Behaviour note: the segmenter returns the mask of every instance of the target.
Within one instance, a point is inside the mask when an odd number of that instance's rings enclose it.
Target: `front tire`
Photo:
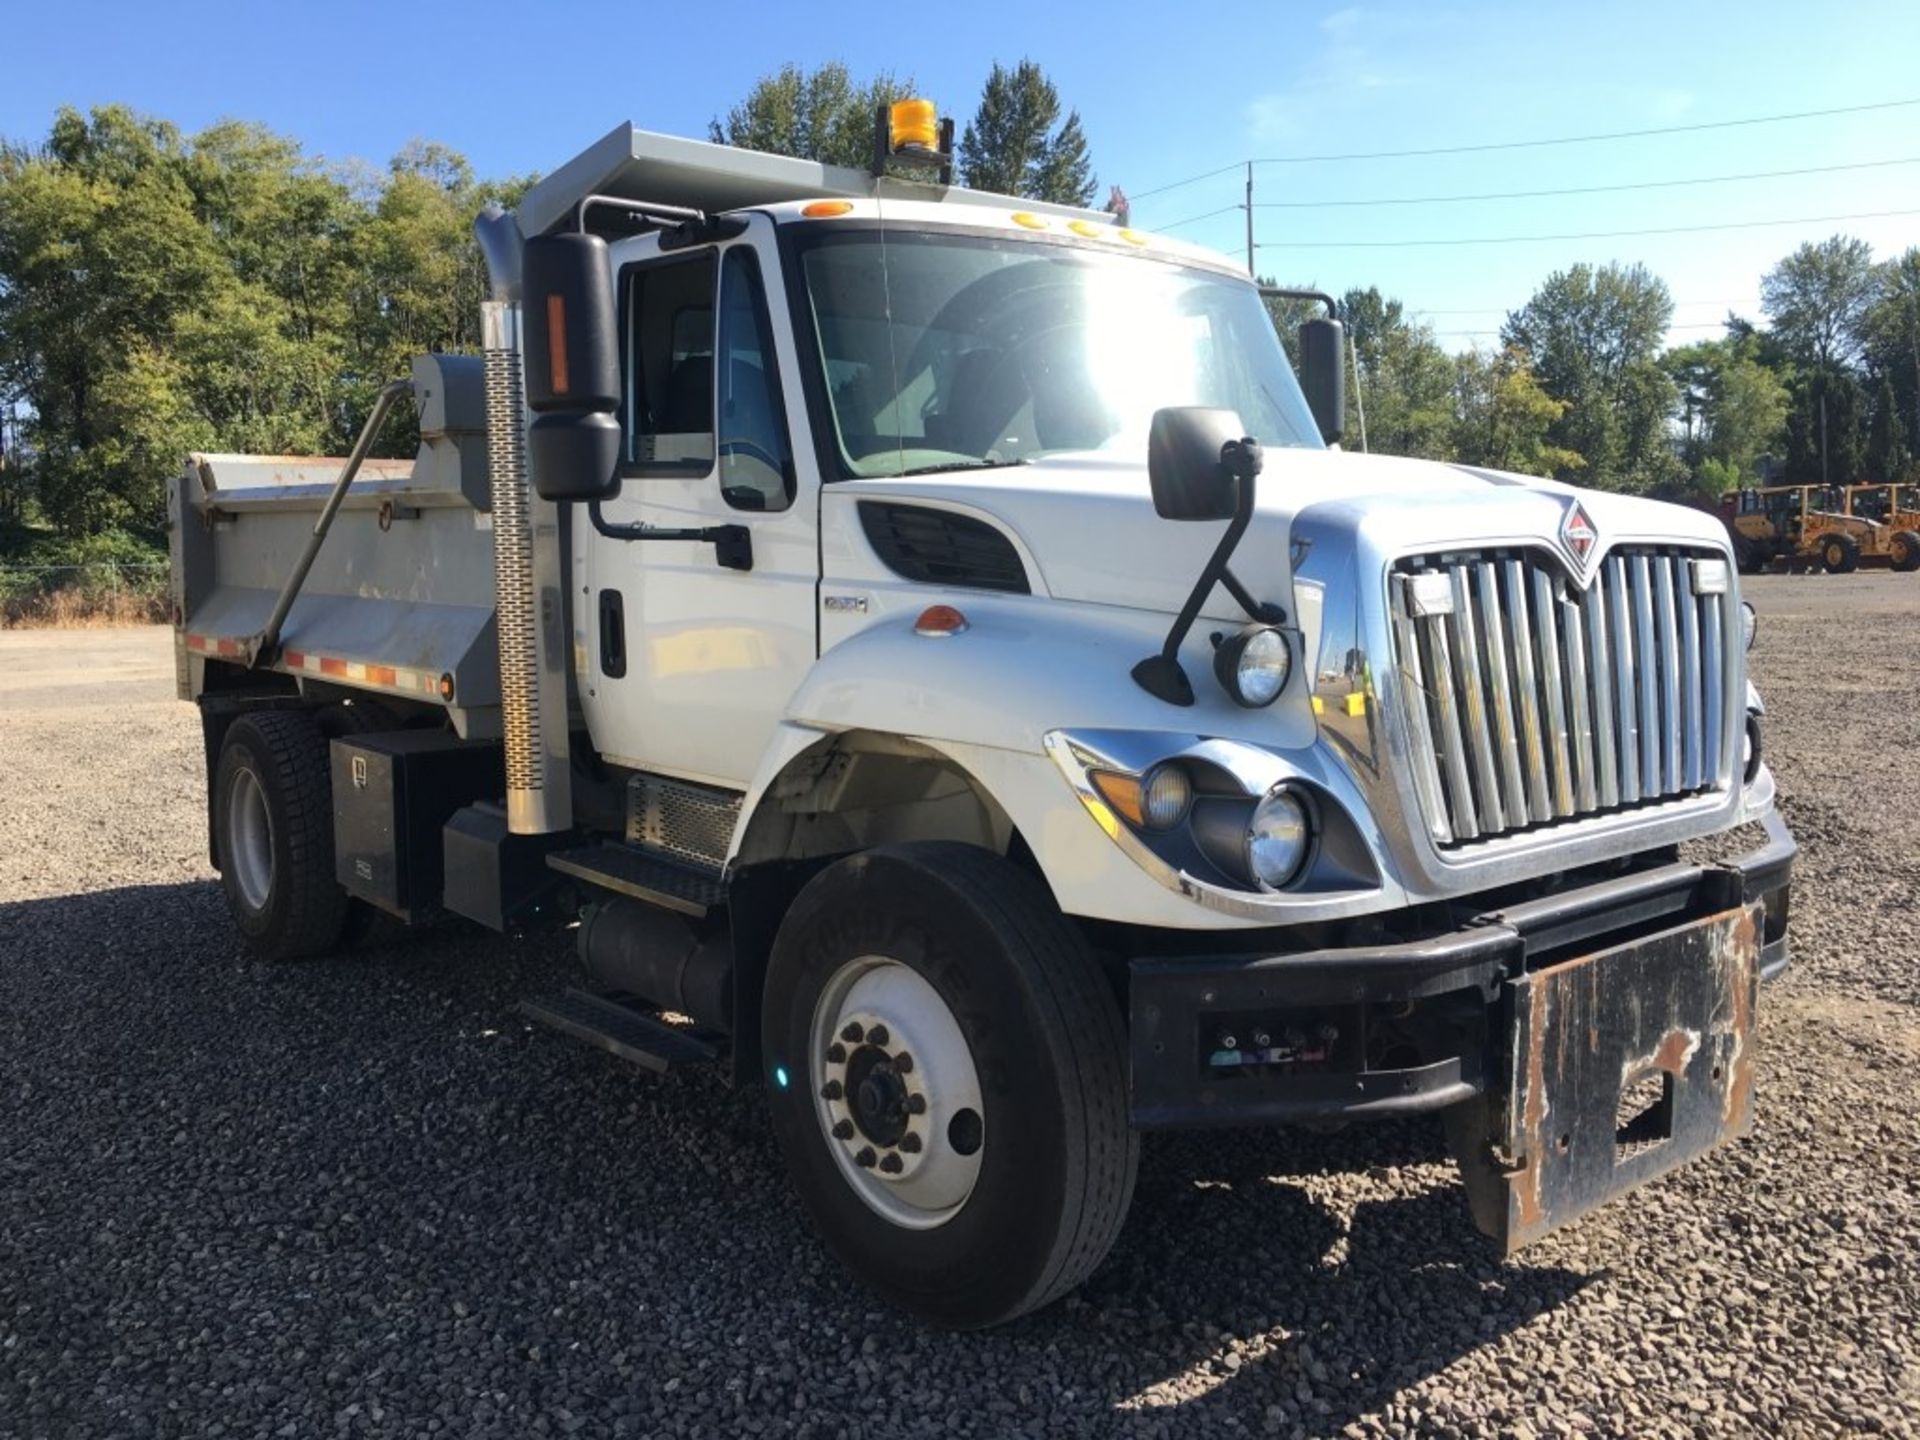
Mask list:
[[[1844,574],[1853,572],[1858,566],[1860,554],[1859,544],[1850,536],[1841,534],[1829,535],[1822,543],[1821,554],[1823,563],[1829,574]]]
[[[1896,572],[1909,573],[1920,569],[1920,534],[1913,531],[1898,531],[1892,538],[1892,567]]]
[[[252,954],[264,960],[284,960],[324,954],[339,946],[349,915],[349,898],[337,882],[327,742],[311,716],[294,710],[269,710],[243,715],[227,729],[215,776],[215,846],[224,889],[235,924]]]
[[[960,1329],[992,1326],[1047,1304],[1082,1283],[1109,1251],[1124,1221],[1138,1164],[1138,1138],[1128,1125],[1125,1036],[1119,1005],[1083,941],[1035,878],[975,846],[937,843],[882,848],[838,862],[810,882],[781,928],[769,967],[762,1027],[773,1123],[797,1191],[828,1246],[863,1283],[891,1302],[931,1322]]]

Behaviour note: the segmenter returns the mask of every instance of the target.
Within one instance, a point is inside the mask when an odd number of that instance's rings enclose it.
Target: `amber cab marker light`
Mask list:
[[[941,604],[932,606],[924,610],[915,622],[914,630],[917,635],[929,638],[944,638],[962,633],[968,629],[968,621],[962,612],[950,605]]]
[[[566,338],[565,296],[556,292],[546,296],[549,349],[549,375],[551,392],[558,397],[569,394],[570,384]]]
[[[1136,827],[1144,825],[1144,812],[1141,779],[1137,776],[1105,771],[1092,771],[1089,776],[1094,786],[1111,808]]]
[[[1011,217],[1015,223],[1025,228],[1036,230],[1047,229],[1048,222],[1042,218],[1029,212],[1016,212]]]
[[[847,215],[853,208],[852,202],[845,200],[820,200],[809,203],[801,211],[803,218],[833,218]]]

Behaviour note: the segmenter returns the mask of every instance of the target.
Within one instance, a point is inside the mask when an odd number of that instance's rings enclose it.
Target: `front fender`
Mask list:
[[[1151,696],[1130,678],[1133,665],[1159,649],[1170,619],[1156,612],[1038,598],[949,594],[940,597],[962,609],[969,624],[963,633],[929,638],[913,632],[915,611],[892,611],[824,653],[789,702],[787,722],[829,732],[854,729],[1001,748],[1042,757],[1046,733],[1061,728],[1184,730],[1284,749],[1303,749],[1313,744],[1317,734],[1305,686],[1296,681],[1273,706],[1253,711],[1234,705],[1211,676],[1213,625],[1197,625],[1180,654],[1197,696],[1192,707],[1172,706]]]
[[[1056,730],[1129,730],[1164,735],[1169,749],[1202,736],[1243,739],[1269,749],[1308,751],[1317,737],[1305,685],[1295,682],[1271,708],[1247,711],[1228,700],[1211,675],[1211,641],[1204,629],[1181,653],[1197,694],[1194,706],[1178,707],[1153,698],[1131,679],[1131,666],[1158,648],[1167,621],[1157,614],[1031,598],[968,596],[957,601],[969,621],[965,632],[935,639],[913,633],[914,609],[885,615],[824,654],[794,696],[744,800],[735,850],[763,799],[800,755],[834,735],[857,731],[908,739],[946,757],[994,800],[1024,837],[1064,912],[1109,920],[1177,929],[1229,929],[1282,922],[1288,915],[1233,916],[1203,906],[1154,879],[1105,834],[1047,752],[1045,736]]]

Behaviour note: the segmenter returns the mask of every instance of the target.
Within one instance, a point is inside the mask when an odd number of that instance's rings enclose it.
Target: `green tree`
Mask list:
[[[791,63],[757,81],[744,100],[725,116],[709,122],[709,136],[712,142],[865,170],[871,163],[877,107],[912,94],[912,79],[899,80],[885,71],[865,83],[855,84],[845,63],[831,60],[810,71]]]
[[[1513,345],[1491,355],[1471,350],[1454,358],[1454,418],[1452,450],[1459,462],[1527,475],[1565,475],[1578,473],[1584,464],[1581,455],[1553,444],[1549,435],[1566,414],[1568,404],[1549,395],[1533,375],[1525,352]]]
[[[45,517],[72,537],[120,528],[157,530],[164,484],[190,449],[336,453],[349,441],[377,385],[402,370],[416,350],[472,346],[482,280],[470,219],[492,197],[511,203],[528,182],[477,183],[463,159],[438,146],[410,145],[386,173],[360,185],[309,160],[295,143],[258,127],[225,121],[193,137],[119,107],[59,112],[43,145],[0,147],[0,399],[17,408],[6,508],[19,512],[28,487]]]
[[[979,107],[958,141],[958,160],[963,183],[970,188],[1054,203],[1087,206],[1097,191],[1087,144],[1076,110],[1062,115],[1058,91],[1037,63],[1024,59],[1011,69],[995,64],[983,88]]]
[[[1745,337],[1698,342],[1669,352],[1662,361],[1678,387],[1683,427],[1681,458],[1699,482],[1706,465],[1726,467],[1715,474],[1731,474],[1751,481],[1761,456],[1779,449],[1788,406],[1788,390],[1776,373],[1757,359],[1758,342],[1749,332]],[[1715,492],[1725,486],[1718,483],[1699,487]]]
[[[1786,481],[1798,484],[1855,484],[1865,475],[1868,396],[1851,371],[1835,366],[1803,369],[1795,374],[1789,385],[1790,402],[1786,426]]]
[[[1368,446],[1373,452],[1437,459],[1451,457],[1454,420],[1454,367],[1427,327],[1408,318],[1400,300],[1383,297],[1376,288],[1347,290],[1340,303],[1340,317],[1347,327],[1356,363],[1356,403],[1364,404]],[[1357,441],[1360,433],[1355,415],[1351,432]]]
[[[1901,479],[1908,466],[1910,452],[1906,446],[1894,390],[1889,378],[1882,376],[1874,395],[1864,458],[1864,478],[1872,481],[1887,482]]]
[[[1850,367],[1861,355],[1864,321],[1878,289],[1870,245],[1855,238],[1837,235],[1823,242],[1803,244],[1762,278],[1762,305],[1787,354],[1797,363],[1817,367]]]
[[[1920,245],[1879,267],[1877,295],[1864,321],[1869,366],[1890,379],[1897,399],[1904,409],[1904,438],[1909,454],[1920,454]]]
[[[1551,426],[1548,438],[1554,450],[1582,457],[1580,466],[1556,469],[1563,478],[1577,468],[1586,482],[1614,488],[1644,490],[1673,479],[1674,460],[1664,441],[1664,421],[1678,403],[1677,391],[1656,360],[1673,310],[1667,286],[1642,266],[1611,263],[1601,267],[1579,264],[1549,276],[1523,308],[1509,315],[1502,331],[1503,346],[1519,349],[1543,391],[1566,407]]]

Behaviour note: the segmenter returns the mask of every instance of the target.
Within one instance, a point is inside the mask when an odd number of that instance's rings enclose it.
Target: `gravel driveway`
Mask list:
[[[1472,1231],[1434,1123],[1343,1131],[1150,1137],[1131,1222],[1110,1262],[1076,1298],[986,1337],[927,1333],[866,1301],[815,1243],[789,1193],[759,1104],[701,1073],[654,1079],[518,1021],[513,1002],[561,983],[565,945],[501,942],[451,925],[406,948],[278,968],[241,958],[206,860],[198,726],[173,694],[165,631],[0,633],[0,1433],[10,1436],[1045,1435],[1920,1434],[1920,1086],[1920,765],[1920,582],[1911,576],[1768,577],[1749,586],[1764,616],[1754,664],[1769,705],[1769,744],[1804,851],[1794,911],[1797,968],[1764,996],[1762,1093],[1755,1136],[1501,1265]]]

